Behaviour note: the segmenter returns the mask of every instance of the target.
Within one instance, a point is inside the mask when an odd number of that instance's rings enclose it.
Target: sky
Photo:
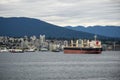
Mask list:
[[[111,25],[120,26],[120,0],[0,0],[0,17],[27,17],[39,19],[56,25],[63,26],[76,26],[80,25],[85,26],[102,25]]]

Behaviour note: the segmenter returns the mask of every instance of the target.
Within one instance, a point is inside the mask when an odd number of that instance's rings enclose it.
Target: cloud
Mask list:
[[[83,25],[87,26],[94,25],[120,25],[120,16],[119,18],[120,12],[120,1],[118,0],[0,0],[0,16],[7,17],[17,17],[15,16],[24,17],[30,17],[40,19],[57,25],[64,26],[70,25],[74,26],[79,25]]]

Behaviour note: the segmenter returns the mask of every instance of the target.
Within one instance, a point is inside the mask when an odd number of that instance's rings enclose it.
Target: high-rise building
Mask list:
[[[40,35],[40,42],[41,44],[45,42],[45,35]]]

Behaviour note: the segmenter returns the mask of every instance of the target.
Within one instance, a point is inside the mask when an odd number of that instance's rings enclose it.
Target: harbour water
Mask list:
[[[120,51],[105,51],[101,53],[103,54],[65,54],[62,52],[35,52],[17,53],[0,53],[0,80],[120,80]]]

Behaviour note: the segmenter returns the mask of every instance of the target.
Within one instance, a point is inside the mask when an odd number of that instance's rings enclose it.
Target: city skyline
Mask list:
[[[28,17],[35,18],[46,21],[53,24],[61,26],[76,26],[81,25],[85,26],[102,25],[111,25],[120,26],[120,6],[120,1],[118,0],[83,0],[48,0],[13,0],[0,0],[0,16],[3,17]]]

